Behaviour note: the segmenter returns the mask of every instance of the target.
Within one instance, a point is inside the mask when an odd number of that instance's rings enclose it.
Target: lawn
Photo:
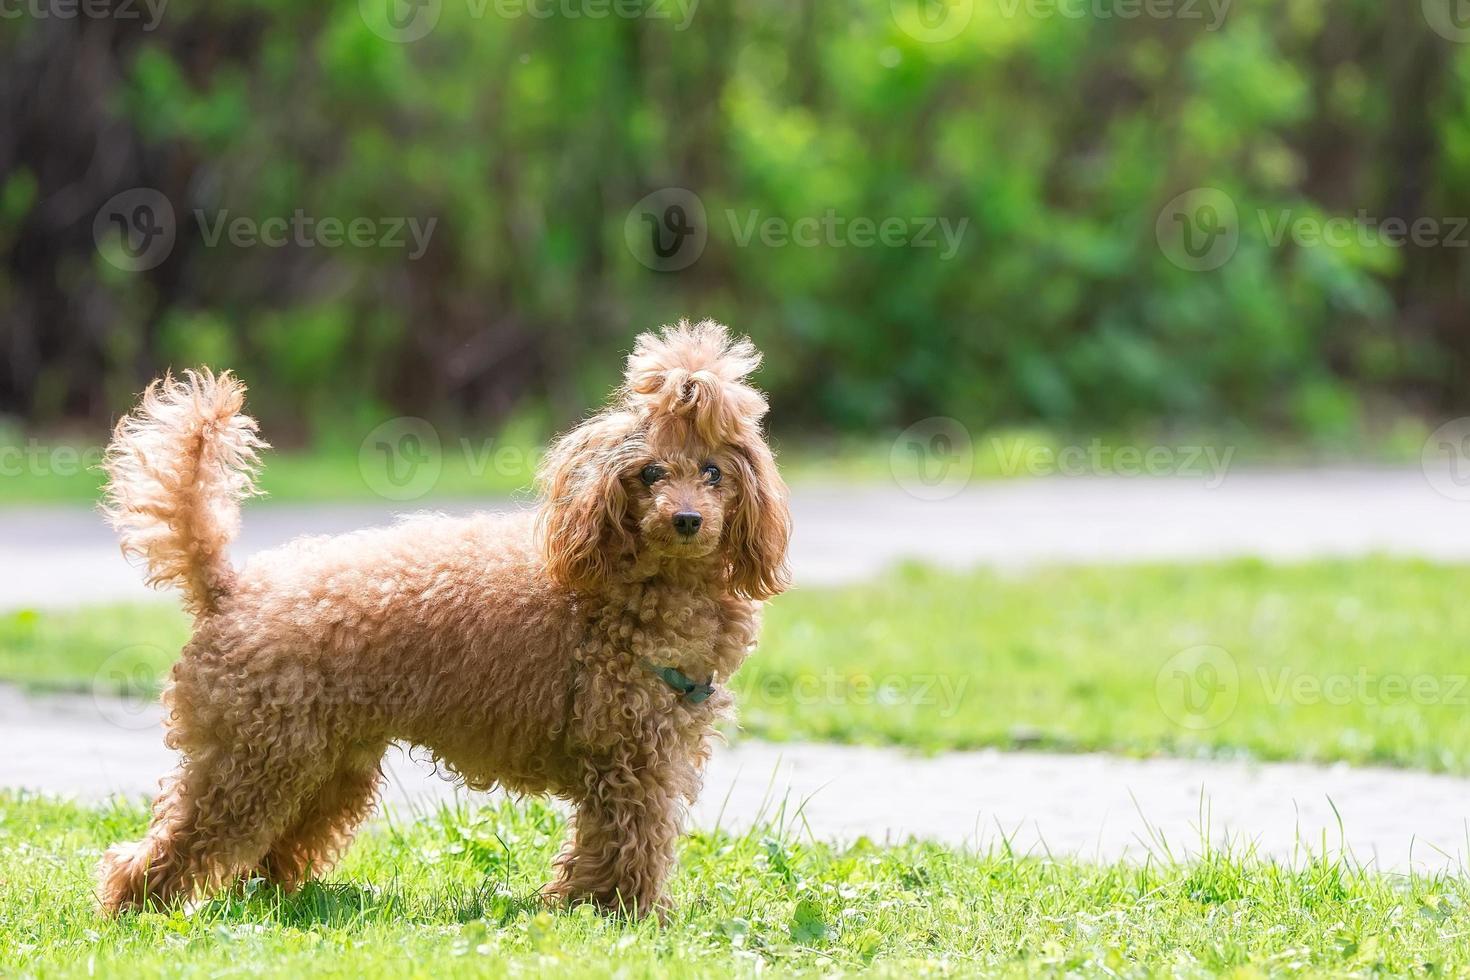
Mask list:
[[[404,424],[381,440],[369,437],[363,445],[338,443],[308,451],[271,450],[264,455],[258,481],[266,503],[374,501],[425,503],[525,494],[531,492],[535,467],[545,449],[539,442],[514,433],[511,439],[438,436]],[[99,468],[102,446],[64,441],[6,439],[0,432],[0,507],[37,504],[90,505],[98,501],[105,478]],[[917,463],[900,456],[895,472],[888,442],[866,441],[840,445],[783,447],[782,474],[796,486],[805,483],[891,485],[896,476],[906,479]],[[966,455],[976,480],[1028,475],[1014,462],[1033,446],[1053,446],[1053,438],[1025,433],[1005,433],[977,441],[973,455]],[[383,444],[392,449],[396,482],[388,480]],[[410,467],[414,452],[420,465]]]
[[[737,836],[719,832],[688,836],[672,886],[675,908],[667,923],[610,919],[590,910],[548,911],[535,899],[564,830],[561,816],[538,802],[439,811],[371,824],[335,873],[287,897],[257,880],[191,908],[104,919],[93,910],[91,871],[104,846],[139,835],[146,817],[140,806],[117,803],[100,808],[0,793],[0,975],[437,977],[446,975],[703,976],[869,972],[889,976],[949,974],[1136,976],[1461,974],[1470,969],[1470,894],[1463,878],[1383,877],[1323,856],[1289,867],[1216,851],[1189,865],[1161,858],[1138,865],[1091,865],[995,852],[978,856],[927,844],[833,848],[801,839],[798,820]]]
[[[489,439],[482,443],[444,447],[411,471],[407,461],[401,459],[397,470],[403,486],[383,482],[384,462],[369,451],[363,456],[357,447],[340,447],[311,452],[268,452],[257,483],[271,501],[287,502],[381,501],[402,502],[499,497],[529,491],[540,448],[526,443],[501,444]],[[33,505],[91,505],[98,500],[105,477],[99,469],[101,446],[37,443],[0,443],[0,506]]]
[[[763,644],[734,681],[741,693],[743,730],[758,737],[900,744],[923,749],[998,746],[1378,763],[1470,773],[1470,665],[1464,650],[1470,635],[1470,568],[1407,560],[1370,559],[1278,566],[1249,561],[1170,566],[1047,569],[1010,577],[988,572],[959,575],[906,567],[871,585],[793,591],[770,604]],[[0,677],[39,687],[151,691],[187,635],[186,619],[169,603],[57,613],[20,612],[0,616]]]
[[[1225,480],[1234,467],[1342,461],[1397,463],[1418,462],[1426,433],[1421,425],[1406,420],[1347,448],[1341,445],[1284,442],[1240,432],[1095,436],[1058,433],[1040,429],[969,430],[953,419],[927,419],[900,434],[840,440],[774,439],[783,475],[790,484],[920,486],[920,471],[933,478],[941,466],[964,476],[960,483],[1035,477],[1157,474],[1213,482]],[[545,438],[535,424],[517,421],[498,433],[459,435],[439,431],[419,420],[397,419],[362,433],[345,431],[310,449],[273,449],[264,454],[258,482],[268,501],[287,502],[470,500],[529,492]],[[94,504],[102,487],[100,440],[18,435],[0,428],[0,507],[37,504]],[[1164,451],[1160,468],[1142,467],[1146,453]]]

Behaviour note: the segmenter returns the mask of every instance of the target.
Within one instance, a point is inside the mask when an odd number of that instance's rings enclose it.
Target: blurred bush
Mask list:
[[[1451,219],[1470,212],[1470,49],[1434,31],[1418,5],[1365,0],[1174,3],[1175,17],[1117,16],[1129,0],[1053,5],[1030,0],[979,0],[956,37],[931,41],[935,0],[826,4],[813,0],[649,1],[640,17],[584,16],[598,0],[526,6],[504,0],[332,0],[171,0],[151,29],[144,15],[7,19],[0,52],[0,410],[38,426],[77,416],[104,420],[164,365],[232,365],[254,385],[253,407],[289,440],[406,411],[480,427],[528,411],[560,423],[602,396],[634,331],[683,316],[714,316],[750,333],[769,354],[764,377],[785,426],[841,432],[900,426],[928,415],[1086,429],[1169,424],[1237,425],[1335,437],[1382,410],[1466,410],[1466,248],[1357,241],[1321,247],[1274,240],[1281,220],[1353,216]],[[427,249],[209,244],[221,216],[262,219],[301,212],[314,217],[435,220]],[[630,207],[665,186],[693,190],[707,211],[709,246],[682,271],[648,269],[624,240]],[[751,227],[835,213],[841,219],[942,219],[963,230],[952,258],[940,247],[764,244]],[[139,186],[159,190],[176,212],[177,241],[155,268],[116,269],[93,235],[97,212],[116,194]],[[1162,243],[1176,196],[1212,187],[1238,212],[1238,239],[1227,262],[1201,271]],[[425,9],[438,20],[411,43],[382,36]]]

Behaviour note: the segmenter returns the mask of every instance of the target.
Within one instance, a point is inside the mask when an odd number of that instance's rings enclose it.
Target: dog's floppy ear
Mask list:
[[[737,593],[753,599],[767,599],[784,591],[791,585],[787,556],[791,527],[787,489],[777,470],[771,451],[759,436],[737,448],[739,487],[727,527],[727,550],[731,588]]]
[[[544,498],[536,528],[551,579],[568,588],[593,590],[606,581],[619,557],[632,549],[633,537],[625,524],[628,500],[620,475],[621,448],[626,444],[632,420],[624,414],[596,416],[566,435],[549,450],[536,477]]]

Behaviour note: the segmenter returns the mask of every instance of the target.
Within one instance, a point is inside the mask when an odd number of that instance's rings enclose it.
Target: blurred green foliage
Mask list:
[[[78,72],[102,58],[103,83],[71,83],[101,108],[48,118],[12,116],[0,165],[0,308],[0,330],[17,356],[0,387],[0,408],[33,423],[114,412],[161,366],[232,365],[254,385],[253,406],[280,440],[359,430],[399,411],[481,426],[515,415],[560,423],[602,398],[635,331],[685,316],[715,316],[752,335],[769,355],[764,375],[782,425],[820,433],[894,429],[938,413],[979,425],[1031,424],[1092,431],[1164,424],[1271,429],[1324,438],[1350,437],[1385,412],[1465,410],[1466,250],[1444,242],[1399,246],[1370,235],[1328,245],[1279,240],[1278,228],[1340,216],[1435,218],[1445,231],[1470,205],[1470,48],[1438,34],[1416,4],[1315,0],[1167,5],[978,0],[953,39],[923,40],[937,15],[965,16],[966,3],[662,2],[637,17],[587,16],[597,0],[536,5],[482,0],[283,2],[174,0],[151,32],[117,22],[22,23],[0,43],[12,74],[64,55]],[[290,216],[435,220],[427,249],[207,244],[199,218]],[[111,268],[90,235],[96,207],[134,185],[160,189],[177,212],[178,241],[164,263],[141,273]],[[709,245],[687,269],[660,272],[640,264],[623,233],[634,203],[666,186],[693,190],[707,211]],[[911,236],[932,218],[963,229],[952,258],[940,247],[767,244],[749,228],[830,214],[850,222],[902,218]],[[1170,201],[1199,187],[1219,190],[1237,210],[1238,244],[1219,268],[1192,269],[1168,241]],[[384,38],[387,2],[400,18],[436,12],[433,30],[409,43]],[[46,204],[69,190],[86,204],[58,216]],[[1119,16],[1122,10],[1167,9],[1172,16]]]

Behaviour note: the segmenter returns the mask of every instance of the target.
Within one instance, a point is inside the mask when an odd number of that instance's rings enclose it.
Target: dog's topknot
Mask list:
[[[761,354],[747,337],[733,338],[725,326],[709,319],[694,324],[682,319],[677,324],[639,335],[627,363],[624,399],[629,408],[648,420],[662,421],[659,417],[686,421],[708,443],[729,442],[743,435],[763,417],[769,407],[762,393],[744,381],[761,363]]]

